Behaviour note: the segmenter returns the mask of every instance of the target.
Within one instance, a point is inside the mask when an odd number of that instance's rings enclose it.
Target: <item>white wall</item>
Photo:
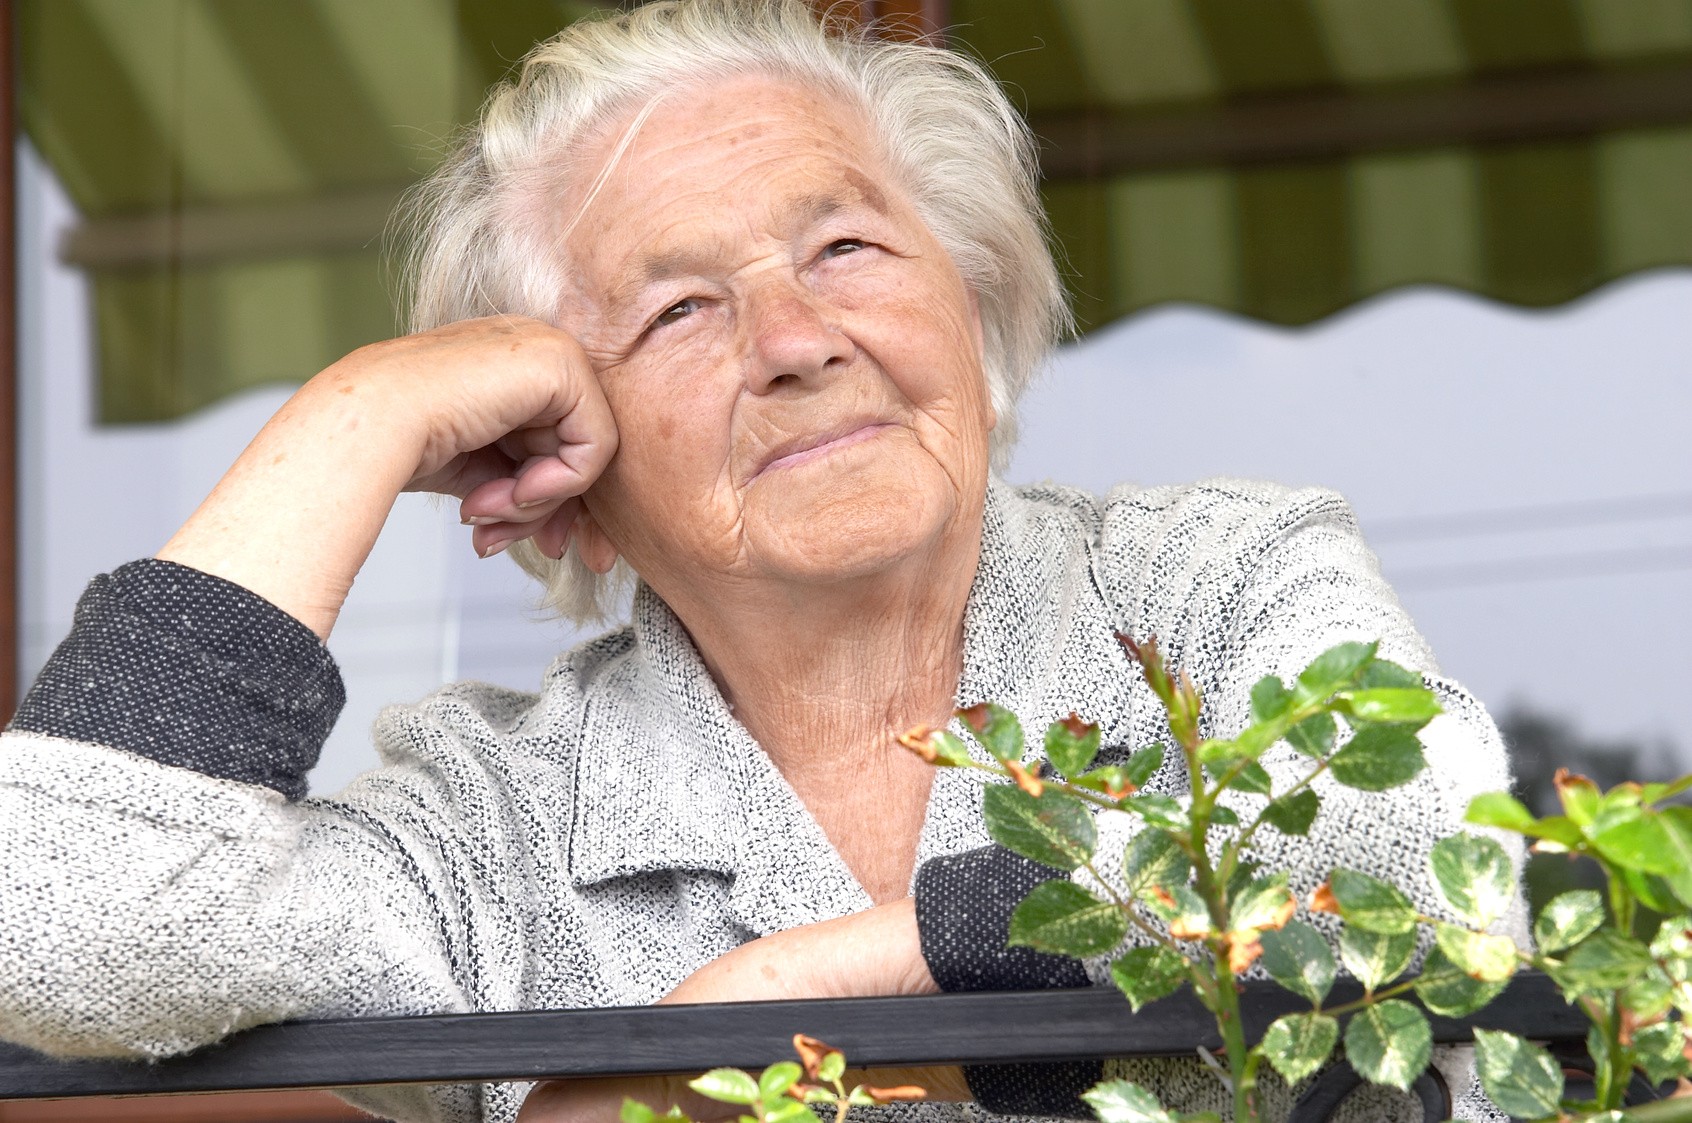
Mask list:
[[[1541,312],[1496,305],[1448,290],[1406,290],[1383,296],[1306,329],[1291,332],[1199,307],[1165,307],[1114,324],[1061,353],[1051,372],[1024,400],[1024,438],[1009,476],[1014,480],[1056,479],[1100,490],[1122,480],[1154,485],[1228,474],[1334,487],[1349,496],[1391,579],[1445,667],[1496,709],[1515,701],[1573,720],[1587,735],[1676,744],[1692,768],[1692,716],[1684,684],[1692,680],[1692,270],[1669,270],[1625,280],[1562,308]]]
[[[77,597],[91,576],[156,551],[199,502],[257,429],[288,396],[285,386],[250,392],[168,425],[94,426],[94,361],[88,288],[81,274],[58,263],[54,251],[59,232],[76,218],[72,207],[34,152],[25,144],[19,150],[20,434],[20,665],[25,682],[33,678],[57,641],[68,631]],[[330,644],[348,681],[348,705],[312,779],[313,791],[331,792],[377,761],[365,734],[380,705],[421,696],[454,670],[446,641],[456,628],[448,547],[462,537],[454,515],[422,496],[403,496],[349,600]]]

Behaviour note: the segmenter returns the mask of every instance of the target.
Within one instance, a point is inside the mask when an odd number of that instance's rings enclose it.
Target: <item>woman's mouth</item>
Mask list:
[[[824,457],[836,452],[871,439],[892,426],[886,422],[871,422],[854,425],[844,431],[837,431],[791,443],[766,462],[751,479],[755,479],[771,471],[796,467]]]

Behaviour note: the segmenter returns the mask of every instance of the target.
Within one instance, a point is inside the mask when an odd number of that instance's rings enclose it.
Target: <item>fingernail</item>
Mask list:
[[[552,500],[544,499],[537,499],[526,502],[516,504],[518,509],[528,509],[545,505]]]
[[[472,526],[476,526],[487,525],[499,521],[496,517],[490,516],[466,516],[461,518],[461,525]]]
[[[496,555],[502,552],[510,545],[510,541],[502,541],[491,545],[481,550],[479,555],[482,559],[486,559]]]

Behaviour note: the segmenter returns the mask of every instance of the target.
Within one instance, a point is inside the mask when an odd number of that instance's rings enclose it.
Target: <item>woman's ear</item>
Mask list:
[[[578,518],[572,532],[572,540],[578,555],[591,571],[601,575],[609,573],[620,554],[591,514],[584,509]]]

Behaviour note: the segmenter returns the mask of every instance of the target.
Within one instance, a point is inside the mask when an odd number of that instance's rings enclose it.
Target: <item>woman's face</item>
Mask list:
[[[988,434],[995,420],[985,386],[975,303],[951,261],[888,172],[859,115],[834,100],[774,79],[748,78],[667,94],[656,107],[566,239],[572,287],[561,308],[563,325],[577,336],[595,365],[619,429],[619,452],[587,496],[589,512],[607,539],[667,599],[706,595],[724,580],[792,584],[853,578],[924,558],[950,534],[975,539],[986,480]],[[603,167],[627,125],[609,129],[589,167]]]

